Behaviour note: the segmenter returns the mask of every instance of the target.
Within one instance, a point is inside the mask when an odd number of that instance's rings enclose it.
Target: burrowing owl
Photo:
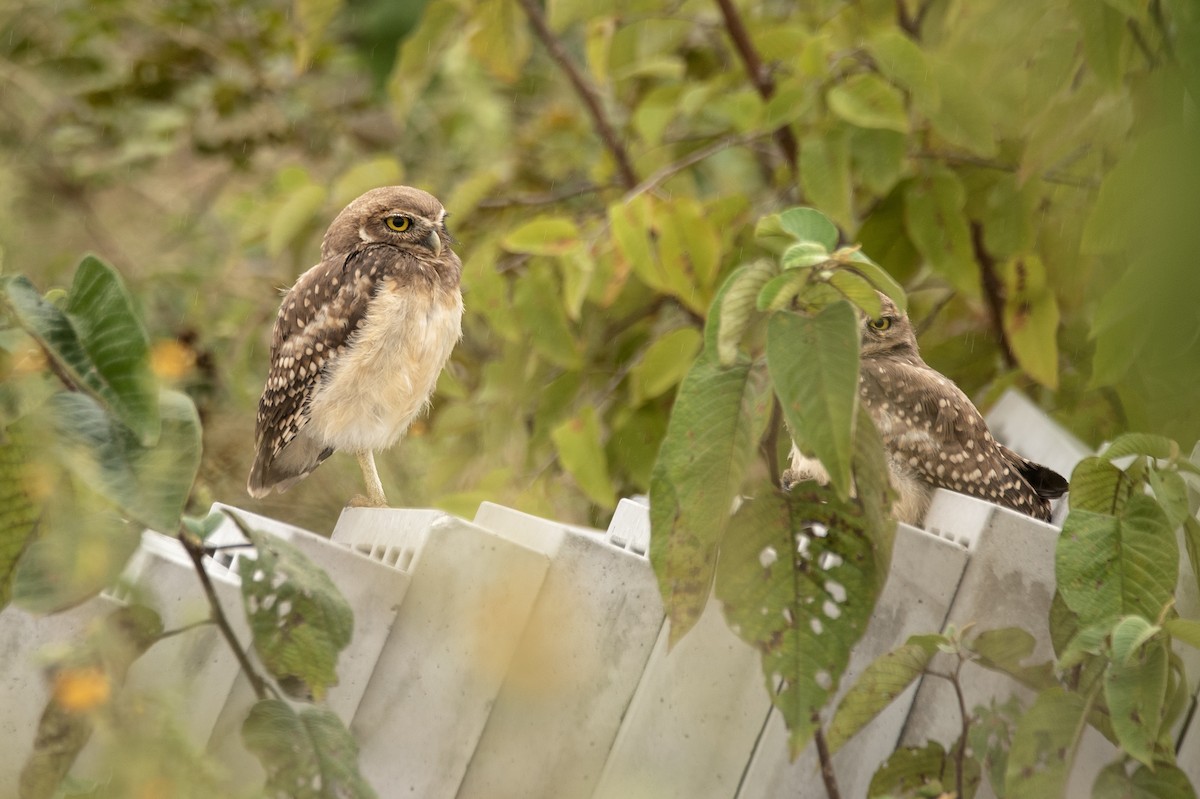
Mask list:
[[[365,504],[387,506],[372,452],[394,445],[427,404],[439,376],[461,334],[462,300],[460,289],[461,261],[451,249],[445,209],[435,197],[414,187],[394,186],[375,189],[352,201],[334,220],[323,239],[320,263],[305,272],[285,296],[274,327],[268,379],[258,406],[255,459],[246,488],[254,498],[290,488],[338,449],[356,453],[368,490]]]
[[[941,487],[981,498],[1046,521],[1050,520],[1050,499],[1061,496],[1067,489],[1067,481],[1051,469],[1029,461],[994,440],[983,418],[968,397],[950,380],[927,365],[921,358],[910,320],[883,294],[880,318],[863,320],[859,396],[881,434],[887,455],[891,480],[899,495],[892,511],[898,521],[916,525],[923,518],[934,488]],[[826,483],[829,477],[819,462],[806,457],[793,444],[790,468],[782,475],[785,488],[807,478]]]

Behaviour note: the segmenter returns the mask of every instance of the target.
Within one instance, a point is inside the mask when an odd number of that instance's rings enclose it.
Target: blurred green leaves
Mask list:
[[[307,708],[297,711],[281,699],[266,699],[254,705],[242,728],[242,737],[248,749],[255,753],[267,769],[267,793],[271,796],[295,799],[372,799],[377,795],[357,771],[358,746],[337,715],[325,708]]]

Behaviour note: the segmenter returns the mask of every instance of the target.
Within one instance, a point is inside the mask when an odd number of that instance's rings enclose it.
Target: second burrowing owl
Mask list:
[[[337,450],[355,452],[363,472],[368,495],[364,504],[384,506],[387,502],[373,461],[373,451],[393,446],[426,406],[442,370],[461,335],[462,301],[460,289],[461,261],[453,251],[442,204],[426,191],[404,186],[376,188],[353,201],[334,220],[323,239],[320,263],[303,274],[283,299],[272,337],[269,376],[258,406],[254,463],[248,481],[248,492],[256,498],[291,487]]]
[[[1051,469],[1029,461],[996,441],[972,401],[949,379],[927,365],[920,356],[915,336],[907,315],[900,312],[891,300],[881,294],[882,312],[878,319],[863,319],[859,397],[882,437],[887,456],[891,480],[898,496],[892,512],[899,521],[916,525],[924,515],[934,488],[945,488],[987,500],[1042,520],[1050,520],[1050,499],[1061,496],[1067,488],[1066,480]],[[829,480],[820,462],[807,458],[793,445],[790,466],[782,478],[786,488],[803,479]]]

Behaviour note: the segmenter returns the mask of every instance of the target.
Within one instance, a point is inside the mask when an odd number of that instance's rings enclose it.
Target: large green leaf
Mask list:
[[[1020,797],[1061,797],[1073,765],[1078,743],[1085,727],[1090,703],[1083,695],[1055,687],[1042,692],[1018,723],[1009,754],[1005,783],[1007,796]]]
[[[650,555],[671,623],[671,640],[677,642],[695,623],[707,602],[713,578],[718,547],[728,525],[733,504],[769,415],[770,395],[766,369],[742,360],[727,368],[720,366],[714,354],[706,350],[680,385],[665,437],[652,473],[650,489],[652,534]]]
[[[1054,389],[1058,384],[1059,349],[1056,341],[1060,315],[1056,297],[1048,287],[1045,267],[1036,255],[1028,255],[1008,260],[1001,269],[1006,291],[1002,319],[1003,326],[1014,355],[1025,372],[1047,388]]]
[[[935,167],[908,185],[905,194],[905,227],[912,242],[929,263],[956,288],[969,296],[978,296],[979,282],[971,241],[971,234],[964,211],[966,195],[961,181],[954,172],[944,167]]]
[[[629,379],[633,404],[638,404],[666,393],[681,381],[696,356],[703,347],[702,333],[691,327],[681,327],[664,334],[648,346],[639,361],[630,370]]]
[[[921,747],[902,747],[894,751],[873,775],[867,794],[868,799],[916,799],[929,796],[949,796],[956,789],[957,759],[957,743],[948,751],[938,742],[932,741]],[[964,799],[971,799],[975,794],[981,780],[979,764],[975,757],[967,757],[964,763]]]
[[[801,143],[799,163],[806,199],[819,208],[835,222],[849,229],[854,225],[849,139],[845,126],[840,126],[824,133],[815,132],[806,136]]]
[[[152,528],[169,533],[176,529],[198,468],[201,454],[201,430],[195,407],[187,395],[173,391],[162,391],[160,397],[161,433],[155,446],[145,448],[123,427],[115,423],[94,400],[84,394],[61,392],[51,397],[45,408],[57,437],[55,445],[63,463],[81,479],[131,517]]]
[[[1140,493],[1130,497],[1120,516],[1112,516],[1084,510],[1072,510],[1065,523],[1056,550],[1056,581],[1065,602],[1079,617],[1084,626],[1125,615],[1134,614],[1156,619],[1174,595],[1179,569],[1178,544],[1165,514],[1154,500]]]
[[[844,695],[827,730],[827,739],[831,752],[835,752],[855,734],[881,712],[920,676],[938,650],[938,644],[946,642],[945,636],[937,635],[911,636],[904,645],[881,656],[866,668],[855,683]]]
[[[856,315],[848,303],[839,302],[829,306],[812,318],[783,311],[773,314],[768,322],[767,359],[780,401],[794,440],[801,450],[822,462],[839,494],[848,497],[851,484],[851,457],[858,392],[858,352],[860,337]]]
[[[579,230],[574,221],[567,217],[548,215],[543,215],[529,220],[507,234],[502,240],[503,247],[512,252],[540,255],[561,255],[579,245]]]
[[[267,795],[281,799],[371,799],[377,795],[360,773],[358,766],[358,746],[338,716],[326,708],[307,708],[298,712],[280,699],[265,699],[254,705],[242,727],[242,736],[247,748],[257,756],[267,771]]]
[[[88,256],[79,265],[63,310],[41,298],[28,279],[21,276],[5,278],[0,283],[0,296],[18,322],[41,346],[59,374],[74,387],[88,393],[133,431],[142,444],[153,444],[159,430],[157,390],[149,368],[148,339],[121,278],[113,269],[94,257]]]
[[[1123,760],[1111,764],[1098,774],[1092,790],[1092,799],[1196,799],[1196,792],[1187,775],[1176,766],[1160,762],[1150,767],[1141,765],[1130,775]]]
[[[1107,668],[1104,679],[1104,691],[1113,731],[1125,752],[1146,765],[1154,767],[1155,745],[1159,737],[1168,683],[1168,660],[1167,637],[1157,635],[1159,628],[1139,616],[1126,616],[1112,630],[1112,659]]]
[[[263,664],[290,695],[321,700],[329,687],[338,684],[335,668],[339,654],[351,640],[353,629],[353,614],[349,605],[325,572],[292,544],[249,527],[234,514],[233,519],[254,546],[257,556],[239,558],[238,565],[242,594],[256,652]]]
[[[851,651],[865,630],[883,581],[879,575],[881,554],[862,509],[837,497],[830,489],[809,482],[797,485],[787,494],[762,484],[735,514],[722,549],[716,589],[727,619],[737,634],[761,652],[765,683],[789,730],[789,747],[793,757],[811,740],[819,712],[834,693]]]
[[[778,216],[779,227],[800,242],[818,243],[826,252],[832,252],[837,246],[840,234],[836,226],[826,216],[816,209],[803,207],[796,207],[781,212]]]
[[[1091,456],[1080,461],[1073,471],[1070,482],[1071,502],[1072,510],[1083,510],[1110,515],[1118,514],[1123,508],[1133,489],[1134,483],[1122,470],[1107,459]]]

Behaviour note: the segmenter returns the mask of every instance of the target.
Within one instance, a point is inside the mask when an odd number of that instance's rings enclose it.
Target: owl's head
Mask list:
[[[447,214],[439,200],[427,192],[409,186],[390,186],[373,189],[360,196],[344,208],[330,226],[323,240],[321,252],[322,260],[346,254],[366,243],[388,243],[404,249],[410,249],[425,257],[437,257],[453,241],[445,222]]]
[[[864,316],[862,324],[861,357],[875,357],[888,355],[901,356],[919,355],[919,351],[914,331],[907,314],[900,311],[892,300],[884,294],[877,292],[881,302],[881,314],[876,318]]]

